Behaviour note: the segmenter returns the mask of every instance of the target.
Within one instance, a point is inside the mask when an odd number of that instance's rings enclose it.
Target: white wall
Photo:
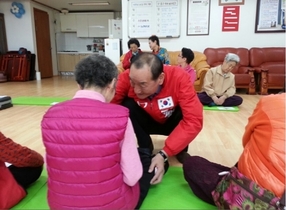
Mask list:
[[[49,14],[50,30],[51,44],[52,52],[53,72],[53,76],[58,74],[57,68],[56,51],[55,41],[54,24],[54,14],[53,10],[33,2],[26,0],[16,1],[23,4],[25,10],[25,14],[20,18],[16,18],[10,11],[11,5],[13,1],[5,0],[0,0],[0,13],[4,14],[6,30],[7,39],[8,51],[17,50],[21,47],[25,47],[26,48],[33,53],[37,54],[36,39],[34,21],[33,8],[36,8],[45,11]],[[36,65],[35,67],[36,71],[41,71],[38,68],[38,63],[36,59]]]
[[[6,30],[7,39],[8,51],[12,51],[16,50],[17,51],[20,47],[24,47],[26,48],[33,53],[35,52],[34,49],[35,47],[33,37],[32,23],[31,14],[30,2],[27,0],[21,1],[17,1],[23,4],[25,10],[25,14],[20,18],[15,17],[15,15],[10,12],[11,4],[14,1],[2,0],[0,2],[0,13],[4,14]]]
[[[244,5],[240,5],[240,10],[239,31],[235,32],[222,32],[222,15],[223,7],[218,5],[218,0],[211,0],[210,19],[210,28],[209,35],[195,36],[186,36],[187,16],[187,0],[181,0],[181,34],[179,38],[165,39],[160,39],[160,45],[170,51],[179,50],[183,47],[187,47],[193,50],[203,52],[206,47],[243,47],[247,48],[256,47],[285,47],[285,33],[254,33],[255,28],[256,6],[256,0],[246,0]],[[126,44],[129,39],[128,34],[128,0],[122,0],[123,38],[123,52],[126,52],[128,49]],[[139,39],[142,50],[150,50],[148,43],[148,38],[144,39]]]
[[[240,17],[239,32],[222,32],[222,6],[218,6],[218,0],[211,0],[210,23],[210,30],[209,35],[197,36],[186,36],[187,12],[187,0],[181,0],[181,34],[179,38],[167,39],[160,39],[161,46],[166,48],[171,51],[174,50],[179,50],[183,47],[188,47],[194,50],[202,52],[206,47],[244,47],[248,48],[255,47],[276,47],[274,46],[285,47],[285,33],[254,33],[256,10],[256,0],[249,0],[245,1],[245,4],[240,6]],[[24,6],[26,12],[21,19],[16,18],[10,11],[12,1],[8,0],[0,0],[0,14],[4,12],[8,46],[8,50],[17,50],[21,47],[24,47],[36,54],[36,44],[34,24],[33,9],[34,7],[48,12],[50,20],[50,33],[52,49],[53,70],[53,74],[57,75],[56,43],[55,30],[59,26],[54,24],[55,17],[57,16],[57,12],[53,11],[53,10],[28,0],[19,0],[16,2],[21,2]],[[123,52],[127,52],[128,30],[128,0],[122,0],[123,40]],[[150,50],[148,44],[148,38],[144,39],[139,39],[142,50]],[[37,63],[36,61],[36,70],[38,70]]]

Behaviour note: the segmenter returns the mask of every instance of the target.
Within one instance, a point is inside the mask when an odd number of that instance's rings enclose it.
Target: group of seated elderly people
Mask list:
[[[235,83],[234,74],[231,73],[231,70],[239,63],[240,59],[238,55],[232,53],[228,53],[225,58],[223,64],[216,67],[210,69],[205,76],[203,85],[202,92],[198,94],[200,100],[203,105],[212,106],[238,106],[242,103],[243,99],[239,96],[235,95],[236,90]],[[191,79],[191,83],[194,84],[196,77],[196,71],[190,64],[194,58],[194,54],[192,50],[188,48],[182,48],[178,56],[177,62],[179,66],[185,70],[189,74]],[[165,48],[160,47],[160,42],[158,36],[152,35],[154,36],[149,37],[149,46],[153,54],[157,55],[162,62],[162,63],[167,65],[170,64],[168,52]],[[123,61],[123,69],[129,69],[132,61],[135,57],[141,53],[139,41],[135,38],[131,38],[127,43],[129,50],[126,54]]]
[[[208,105],[229,103],[228,99],[235,93],[227,90],[226,85],[222,86],[226,91],[216,88],[210,89],[214,83],[209,81],[214,77],[217,83],[229,79],[228,84],[233,85],[233,77],[229,71],[240,61],[237,55],[227,54],[224,64],[209,71],[206,80],[205,95],[198,96],[191,82],[189,72],[182,70],[183,62],[178,66],[164,65],[162,61],[167,61],[166,50],[164,54],[164,59],[157,56],[160,50],[159,41],[149,39],[154,53],[142,53],[138,51],[139,42],[134,41],[129,43],[137,45],[136,58],[130,58],[130,68],[118,75],[117,66],[108,58],[101,55],[91,55],[82,60],[76,65],[75,78],[79,89],[71,100],[59,103],[50,107],[43,117],[41,128],[43,141],[46,151],[48,178],[48,204],[51,209],[139,209],[146,196],[151,185],[155,185],[160,183],[168,169],[168,158],[174,155],[183,166],[185,178],[196,195],[208,203],[217,204],[212,198],[212,192],[222,177],[218,173],[229,168],[208,161],[199,157],[191,156],[188,152],[188,146],[196,137],[202,129],[203,121],[203,107],[199,97],[204,99]],[[284,106],[285,94],[270,96],[261,99],[249,120],[243,139],[243,152],[238,162],[238,170],[260,186],[272,192],[276,197],[281,197],[285,188],[285,110]],[[167,135],[164,146],[155,154],[151,134]],[[182,51],[178,59],[184,59],[188,62],[192,59]],[[2,208],[11,208],[16,201],[14,200]],[[41,167],[40,163],[29,167]],[[275,102],[275,109],[270,105]],[[206,95],[210,98],[208,102]]]

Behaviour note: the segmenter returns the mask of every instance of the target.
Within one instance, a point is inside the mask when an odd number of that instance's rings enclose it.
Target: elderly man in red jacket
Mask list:
[[[130,113],[130,118],[132,122],[137,139],[140,148],[150,149],[151,154],[153,150],[153,143],[150,134],[158,134],[168,136],[165,142],[165,146],[153,157],[149,170],[150,172],[156,169],[156,172],[150,183],[155,184],[161,182],[164,172],[164,162],[166,162],[168,157],[176,155],[177,159],[182,163],[189,155],[187,152],[189,143],[198,135],[202,128],[202,106],[198,98],[193,85],[190,81],[188,73],[176,66],[163,65],[156,55],[149,53],[142,53],[132,63],[130,69],[120,74],[116,88],[116,94],[112,101],[114,103],[121,104],[129,109]]]

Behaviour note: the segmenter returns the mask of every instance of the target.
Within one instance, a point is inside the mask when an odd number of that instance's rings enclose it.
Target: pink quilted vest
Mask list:
[[[80,98],[78,98],[58,104],[50,108],[42,120],[42,131],[43,141],[46,148],[46,154],[48,174],[48,202],[51,209],[134,209],[139,199],[139,188],[138,184],[132,187],[126,185],[123,181],[123,174],[121,170],[120,163],[121,152],[120,145],[123,139],[129,114],[127,109],[118,105],[101,102],[96,100]]]

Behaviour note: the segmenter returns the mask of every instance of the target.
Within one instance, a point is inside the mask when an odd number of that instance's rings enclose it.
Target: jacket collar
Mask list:
[[[221,76],[227,78],[225,77],[230,77],[231,72],[230,74],[230,72],[226,73],[223,73],[222,68],[221,69],[222,65],[220,65],[219,67],[218,65],[217,72],[217,73],[221,75]]]
[[[96,100],[98,100],[102,102],[106,102],[106,101],[103,95],[97,92],[90,90],[78,90],[73,98],[86,98]]]

